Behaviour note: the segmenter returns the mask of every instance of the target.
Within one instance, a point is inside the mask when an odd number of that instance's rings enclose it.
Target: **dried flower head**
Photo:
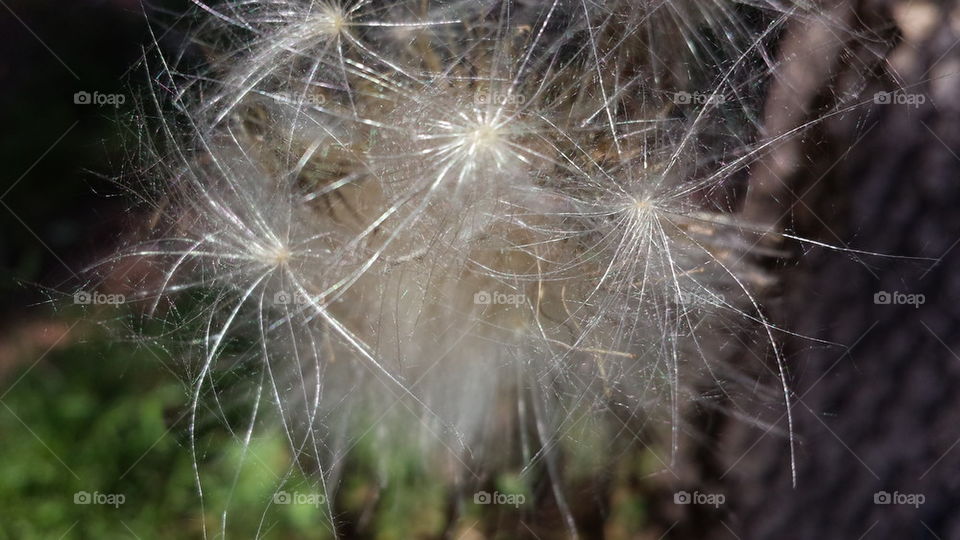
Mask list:
[[[788,19],[818,16],[805,2],[743,1],[341,1],[275,0],[210,4],[195,1],[208,20],[195,34],[206,63],[183,69],[160,57],[154,103],[161,112],[151,147],[156,160],[157,235],[117,257],[149,257],[162,270],[159,287],[142,293],[158,316],[173,320],[168,301],[182,311],[170,330],[181,337],[193,331],[191,450],[204,411],[211,411],[247,444],[270,401],[300,466],[316,468],[326,493],[334,493],[345,453],[372,430],[386,442],[411,432],[418,433],[425,459],[445,459],[454,477],[476,478],[476,470],[509,462],[554,473],[560,444],[583,419],[611,426],[610,440],[664,425],[676,450],[687,411],[700,407],[736,410],[746,400],[779,401],[792,419],[785,367],[759,298],[770,279],[756,263],[776,251],[759,228],[738,222],[735,213],[747,168],[786,135],[766,137],[758,127],[764,80],[777,70],[769,48]],[[727,358],[726,346],[734,337],[768,342],[778,389],[757,387],[757,374],[771,367]],[[192,312],[173,300],[196,290]]]

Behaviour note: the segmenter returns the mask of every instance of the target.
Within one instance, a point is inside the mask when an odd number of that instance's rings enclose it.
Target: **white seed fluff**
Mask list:
[[[469,1],[275,0],[209,4],[195,0],[208,22],[196,33],[206,64],[187,69],[164,57],[157,64],[159,129],[149,133],[156,164],[157,235],[118,256],[151,258],[160,270],[159,286],[144,293],[154,311],[192,292],[196,306],[170,332],[193,344],[191,450],[198,459],[196,432],[204,414],[212,411],[244,445],[263,424],[280,425],[298,462],[312,464],[332,502],[345,456],[361,436],[392,439],[417,432],[424,460],[439,460],[457,481],[472,481],[485,466],[543,467],[553,477],[563,440],[583,421],[609,424],[609,438],[635,438],[650,428],[668,433],[672,452],[679,448],[685,415],[705,407],[740,413],[744,401],[780,402],[790,421],[784,451],[793,453],[791,400],[784,363],[760,301],[764,280],[752,227],[736,221],[736,191],[747,168],[778,140],[764,138],[758,120],[764,80],[777,69],[770,50],[777,33],[792,18],[818,16],[804,1]],[[767,341],[773,363],[725,357],[734,338]],[[238,393],[245,412],[241,421],[223,412]],[[756,384],[768,370],[777,389]],[[232,372],[247,385],[222,383]]]

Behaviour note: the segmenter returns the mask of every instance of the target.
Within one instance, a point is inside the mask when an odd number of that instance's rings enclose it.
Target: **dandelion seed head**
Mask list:
[[[344,8],[338,5],[331,3],[321,3],[317,9],[317,14],[311,18],[309,25],[317,34],[334,37],[342,33],[345,29],[349,20],[349,16]]]
[[[631,202],[627,209],[628,212],[632,212],[635,216],[642,217],[656,210],[655,202],[649,197],[635,197]]]
[[[652,418],[666,427],[668,454],[677,452],[685,410],[698,406],[735,407],[752,396],[775,402],[777,395],[755,385],[754,371],[728,363],[721,353],[730,335],[748,334],[780,355],[754,288],[756,251],[733,215],[735,204],[717,209],[716,194],[783,138],[766,137],[758,123],[761,82],[776,69],[768,43],[789,15],[816,16],[797,2],[735,2],[561,2],[304,2],[283,0],[209,9],[222,26],[210,43],[227,43],[210,72],[183,74],[161,57],[164,91],[187,127],[159,115],[166,152],[154,150],[158,169],[173,169],[177,182],[160,189],[158,238],[130,252],[157,258],[164,275],[159,290],[143,294],[152,300],[198,289],[213,289],[195,319],[196,364],[191,379],[191,434],[206,407],[233,433],[254,433],[269,407],[248,405],[243,426],[220,412],[218,373],[248,370],[250,403],[272,402],[270,422],[284,434],[295,460],[317,464],[320,481],[332,492],[349,451],[373,418],[383,439],[416,433],[425,463],[442,456],[462,472],[510,462],[525,469],[555,469],[570,430],[583,419],[614,427],[608,441],[638,439],[632,428]],[[737,96],[729,108],[690,100],[701,95]],[[234,337],[256,345],[239,353],[227,347]],[[520,442],[505,451],[504,422]],[[787,386],[778,398],[790,409]],[[686,103],[670,98],[683,91]]]
[[[495,125],[488,123],[482,123],[466,135],[472,149],[476,149],[483,150],[498,146],[501,141],[502,134]]]
[[[260,252],[259,254],[262,261],[267,264],[276,267],[281,267],[287,265],[291,258],[291,251],[284,245],[277,245]]]

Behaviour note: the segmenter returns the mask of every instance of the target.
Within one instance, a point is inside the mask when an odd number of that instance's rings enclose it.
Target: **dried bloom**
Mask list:
[[[301,467],[316,468],[325,493],[334,494],[345,454],[372,429],[386,442],[411,432],[418,433],[425,459],[447,461],[454,476],[471,480],[476,470],[507,463],[554,472],[561,441],[585,418],[612,426],[609,438],[638,436],[639,429],[663,422],[676,450],[687,412],[696,407],[736,409],[743,400],[778,400],[791,418],[786,371],[758,297],[770,279],[755,263],[775,251],[757,228],[737,222],[735,212],[746,169],[786,135],[766,139],[758,127],[762,82],[776,70],[769,48],[789,18],[818,16],[802,2],[587,1],[342,1],[273,0],[216,5],[197,2],[209,21],[197,33],[207,64],[184,70],[161,58],[155,102],[161,112],[156,138],[157,235],[117,257],[150,257],[162,272],[159,288],[142,292],[158,317],[171,317],[160,304],[197,290],[196,310],[176,319],[171,334],[195,333],[191,416],[192,452],[203,411],[212,411],[246,445],[270,404]],[[755,376],[770,366],[730,362],[724,347],[736,335],[768,342],[781,388],[758,389]],[[228,399],[246,405],[242,421],[237,415]],[[792,452],[792,425],[784,449]]]

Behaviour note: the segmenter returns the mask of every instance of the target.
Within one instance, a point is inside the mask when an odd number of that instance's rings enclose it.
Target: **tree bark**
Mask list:
[[[956,23],[960,2],[921,3],[905,2],[863,2],[856,8],[863,35],[887,31],[895,21],[904,38],[886,57],[886,76],[869,84],[861,94],[870,104],[827,120],[817,131],[823,144],[802,147],[807,164],[789,177],[790,190],[779,190],[779,206],[785,202],[784,193],[793,195],[791,220],[781,221],[803,236],[839,246],[903,257],[928,257],[936,260],[894,259],[808,247],[795,268],[782,272],[784,296],[776,307],[783,326],[801,334],[841,345],[831,346],[795,337],[787,340],[798,444],[798,486],[792,488],[787,440],[730,420],[717,429],[715,461],[704,468],[722,477],[728,504],[724,514],[710,527],[713,537],[816,539],[826,538],[960,538],[960,344],[960,148],[960,35]],[[817,99],[842,94],[863,64],[850,53]],[[880,292],[925,295],[925,304],[913,305],[875,303]],[[896,91],[891,103],[871,103],[878,91]],[[881,17],[888,6],[894,19],[883,25]],[[754,196],[774,197],[761,191]]]

